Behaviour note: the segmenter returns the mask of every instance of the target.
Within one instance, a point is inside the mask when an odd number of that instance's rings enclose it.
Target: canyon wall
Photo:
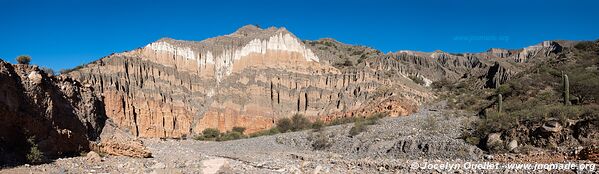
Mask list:
[[[67,74],[94,88],[97,95],[101,95],[108,116],[120,127],[139,137],[156,137],[177,138],[193,136],[208,128],[215,128],[225,132],[235,127],[245,127],[251,133],[272,127],[278,119],[300,113],[313,120],[322,119],[326,121],[339,117],[367,116],[379,112],[386,112],[394,116],[406,115],[415,111],[418,105],[435,98],[429,87],[433,82],[443,80],[455,81],[472,77],[478,79],[475,85],[488,88],[504,82],[527,66],[527,61],[559,52],[562,48],[557,42],[549,41],[519,50],[492,49],[483,53],[452,54],[441,51],[431,52],[402,51],[384,54],[371,48],[344,44],[331,39],[323,39],[315,41],[302,41],[284,28],[261,29],[251,25],[243,27],[231,34],[199,41],[184,41],[164,38],[135,50],[110,55]]]
[[[27,161],[26,155],[34,145],[43,153],[43,157],[50,158],[78,155],[83,151],[90,150],[90,141],[98,140],[102,129],[107,118],[105,114],[103,105],[97,96],[93,93],[93,89],[67,77],[56,77],[45,73],[35,66],[23,65],[14,65],[0,60],[0,165],[10,165],[22,163]]]
[[[432,97],[426,89],[410,86],[409,80],[384,77],[384,74],[371,69],[340,69],[320,61],[319,56],[287,30],[283,28],[260,29],[253,26],[247,26],[231,34],[198,42],[182,41],[165,38],[149,44],[142,48],[108,56],[70,73],[70,76],[94,87],[103,98],[108,116],[119,126],[127,129],[133,134],[140,137],[166,137],[173,138],[186,137],[197,134],[207,128],[217,128],[222,131],[227,131],[236,126],[247,128],[246,132],[250,133],[272,127],[277,119],[291,116],[297,113],[305,115],[311,119],[320,119],[329,120],[337,117],[358,116],[367,116],[376,112],[389,112],[393,116],[406,115],[415,111],[416,106]],[[381,102],[387,103],[388,107],[378,107]]]

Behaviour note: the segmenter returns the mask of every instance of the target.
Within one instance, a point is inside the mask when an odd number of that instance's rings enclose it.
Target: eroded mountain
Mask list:
[[[331,39],[323,39],[315,41],[302,41],[284,28],[261,29],[255,26],[247,25],[231,34],[199,41],[184,41],[164,38],[135,50],[110,55],[73,71],[67,75],[95,88],[96,93],[101,96],[108,116],[120,127],[128,129],[132,134],[141,137],[162,137],[175,138],[192,136],[207,128],[217,128],[221,131],[230,130],[234,127],[245,127],[249,133],[272,127],[278,119],[300,113],[313,120],[320,119],[327,121],[339,117],[366,116],[380,112],[386,112],[393,116],[403,116],[416,111],[417,106],[435,98],[429,87],[435,81],[455,81],[466,78],[473,78],[479,87],[494,87],[496,83],[505,81],[528,65],[530,60],[539,59],[559,53],[562,46],[558,42],[550,41],[518,50],[493,49],[483,53],[452,54],[439,51],[431,53],[408,51],[384,54],[372,48],[344,44]]]

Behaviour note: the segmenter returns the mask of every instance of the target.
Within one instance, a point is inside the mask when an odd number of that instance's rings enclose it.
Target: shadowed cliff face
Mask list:
[[[25,157],[32,146],[36,145],[46,158],[53,158],[63,156],[79,155],[79,152],[89,150],[90,141],[94,141],[98,139],[106,118],[103,105],[93,92],[92,88],[86,87],[71,78],[49,76],[38,68],[27,65],[12,65],[0,60],[0,165],[11,165],[27,161]]]
[[[68,75],[94,87],[103,97],[107,114],[118,125],[141,137],[183,137],[199,133],[206,128],[217,128],[223,131],[231,129],[235,126],[246,127],[248,133],[270,128],[278,118],[288,117],[296,113],[304,114],[312,119],[330,119],[349,116],[366,115],[378,112],[390,112],[392,116],[406,115],[413,112],[418,104],[432,98],[427,89],[419,87],[404,77],[387,77],[373,69],[339,69],[326,62],[321,62],[319,56],[293,35],[283,28],[258,29],[252,26],[247,26],[232,34],[196,42],[162,39],[136,50],[112,55],[99,60],[69,74]],[[379,103],[386,103],[384,108]]]
[[[432,82],[446,79],[454,81],[464,78],[474,77],[479,79],[480,87],[495,87],[494,83],[505,81],[527,64],[528,60],[538,56],[556,52],[561,48],[556,42],[549,42],[519,50],[509,50],[493,49],[485,53],[458,55],[440,52],[428,53],[408,51],[385,54],[367,47],[347,45],[330,39],[315,41],[302,41],[283,28],[260,29],[254,26],[245,26],[234,33],[197,42],[176,40],[164,38],[138,49],[108,56],[70,73],[68,75],[95,88],[98,95],[102,95],[107,114],[119,127],[128,129],[133,135],[144,137],[185,137],[196,134],[207,128],[217,128],[222,131],[230,130],[236,126],[247,128],[246,132],[250,133],[272,127],[277,119],[300,113],[312,119],[330,120],[337,117],[365,116],[379,112],[388,112],[392,116],[402,116],[415,112],[418,105],[436,98],[427,88]]]

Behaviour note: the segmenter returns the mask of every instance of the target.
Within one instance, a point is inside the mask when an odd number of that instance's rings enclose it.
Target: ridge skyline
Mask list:
[[[166,36],[183,40],[199,40],[229,33],[246,24],[258,24],[262,26],[284,26],[303,40],[315,40],[321,38],[334,38],[344,43],[364,45],[386,52],[401,50],[414,50],[430,52],[440,49],[447,52],[480,52],[492,48],[520,48],[538,43],[544,40],[593,40],[599,37],[599,25],[593,17],[599,15],[593,8],[598,5],[596,1],[578,1],[574,3],[566,3],[562,1],[494,2],[474,2],[432,1],[416,2],[372,1],[368,3],[353,1],[316,3],[317,1],[257,3],[238,1],[234,7],[228,6],[222,2],[190,2],[184,1],[147,3],[119,2],[113,5],[109,3],[87,2],[43,2],[29,3],[25,1],[12,1],[3,3],[0,13],[0,22],[7,26],[0,29],[1,46],[0,57],[14,63],[15,56],[27,54],[33,57],[32,63],[58,69],[73,67],[96,59],[114,52],[127,51]],[[494,35],[497,40],[475,40],[490,38]],[[307,13],[305,9],[312,9],[312,13]],[[508,41],[498,40],[507,37]],[[80,15],[68,15],[74,13]]]

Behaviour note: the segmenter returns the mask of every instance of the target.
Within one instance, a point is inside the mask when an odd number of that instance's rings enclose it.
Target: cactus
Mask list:
[[[498,106],[498,113],[501,113],[502,111],[503,105],[502,98],[502,94],[498,94],[497,102]]]
[[[569,88],[569,81],[568,76],[569,75],[565,74],[563,76],[563,80],[564,94],[563,92],[564,98],[564,104],[567,105],[571,105],[570,99]]]

